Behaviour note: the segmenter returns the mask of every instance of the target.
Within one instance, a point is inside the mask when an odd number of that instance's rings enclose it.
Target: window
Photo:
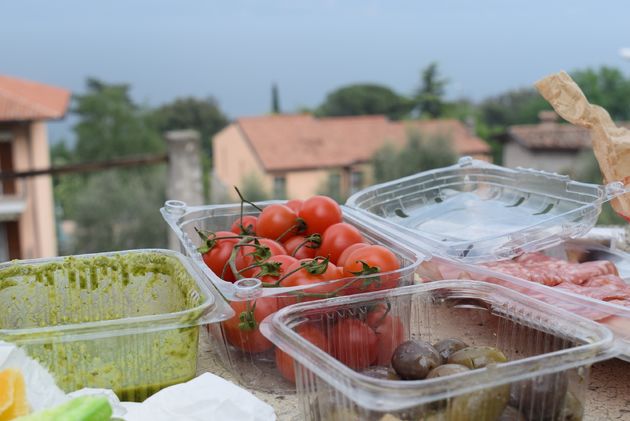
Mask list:
[[[352,194],[362,189],[363,187],[364,181],[363,172],[359,171],[352,171],[350,175],[350,194]]]
[[[327,195],[338,201],[340,200],[341,192],[341,175],[335,172],[329,173],[328,184],[328,190]]]
[[[276,199],[282,199],[286,198],[286,177],[284,176],[275,176],[273,182],[273,197]]]

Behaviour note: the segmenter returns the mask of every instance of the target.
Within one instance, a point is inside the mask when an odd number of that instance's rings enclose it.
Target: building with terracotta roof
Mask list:
[[[388,142],[400,148],[406,143],[409,130],[414,129],[426,136],[440,136],[450,140],[454,151],[459,155],[468,155],[488,160],[490,155],[490,147],[485,141],[471,134],[469,128],[458,120],[426,120],[394,122],[381,115],[371,116],[337,117],[317,118],[311,115],[273,115],[239,118],[213,137],[213,200],[236,200],[232,187],[242,185],[246,177],[256,177],[262,188],[276,198],[305,198],[321,192],[323,186],[337,186],[340,196],[345,196],[372,183],[372,171],[371,160],[375,152]]]
[[[552,172],[565,173],[576,164],[580,152],[591,147],[591,142],[589,130],[569,124],[564,124],[558,121],[559,117],[554,111],[540,111],[539,116],[540,123],[536,124],[510,126],[503,138],[504,143],[503,154],[503,165],[513,168],[517,167],[534,168]]]
[[[0,75],[0,172],[16,172],[48,168],[50,164],[50,159],[46,125],[47,120],[63,118],[70,102],[70,92],[64,89],[11,77]],[[50,257],[56,255],[57,251],[53,206],[52,182],[49,176],[39,176],[26,179],[2,179],[0,183],[0,262],[16,258]]]

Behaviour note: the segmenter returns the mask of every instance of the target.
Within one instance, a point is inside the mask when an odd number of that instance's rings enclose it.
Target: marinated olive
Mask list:
[[[566,373],[560,372],[536,377],[516,384],[512,387],[510,403],[511,405],[522,409],[524,415],[527,420],[555,420],[563,406],[563,401],[567,393],[568,381]]]
[[[371,366],[361,371],[361,373],[367,376],[379,379],[396,380],[401,380],[397,373],[390,367],[380,366]]]
[[[429,379],[429,378],[444,377],[464,372],[471,371],[468,367],[458,364],[445,364],[439,366],[435,368],[429,372],[426,378]]]
[[[448,364],[459,364],[464,365],[472,369],[476,369],[485,367],[490,364],[506,362],[508,360],[503,353],[499,350],[497,348],[485,346],[471,346],[457,351],[450,356],[448,360]]]
[[[449,338],[440,341],[433,345],[440,355],[442,359],[442,364],[446,364],[450,356],[455,352],[469,346],[466,343],[458,339],[454,338]]]
[[[391,362],[394,369],[401,378],[408,380],[418,380],[426,378],[427,374],[441,363],[441,358],[437,351],[427,342],[419,340],[409,340],[399,345],[394,352]]]
[[[511,406],[507,406],[497,421],[526,421],[526,419],[521,412],[517,409]]]
[[[461,395],[453,398],[451,405],[447,413],[449,421],[463,421],[467,420],[484,421],[494,421],[499,417],[506,407],[510,397],[510,390],[509,385],[495,387]]]

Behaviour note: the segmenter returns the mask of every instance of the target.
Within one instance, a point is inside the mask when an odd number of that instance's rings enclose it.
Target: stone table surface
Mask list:
[[[630,421],[630,363],[617,359],[594,364],[591,371],[591,377],[587,394],[585,420],[625,420]],[[297,396],[293,394],[283,395],[250,390],[257,397],[274,407],[279,421],[296,421],[302,419],[298,405]],[[210,372],[237,383],[233,375],[220,362],[218,356],[212,351],[206,335],[202,333],[201,337],[198,369],[199,373]]]

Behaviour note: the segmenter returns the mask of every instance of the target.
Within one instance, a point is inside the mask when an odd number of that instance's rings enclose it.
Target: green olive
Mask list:
[[[456,338],[448,338],[438,342],[433,345],[440,355],[442,359],[442,364],[446,364],[450,356],[455,352],[469,346],[466,343]]]
[[[507,406],[497,421],[527,421],[526,419],[521,412],[517,409],[511,406]]]
[[[409,380],[418,380],[426,378],[429,372],[441,363],[441,358],[432,345],[427,342],[419,340],[411,340],[401,343],[395,350],[391,360],[392,366],[396,372],[402,379]]]
[[[379,366],[371,366],[361,371],[361,374],[371,377],[379,379],[394,380],[402,380],[397,374],[391,367]]]
[[[510,388],[508,384],[496,387],[482,390],[454,397],[447,412],[449,421],[464,421],[468,420],[483,421],[496,421],[506,407],[510,397]]]
[[[506,362],[507,360],[506,356],[501,351],[496,348],[487,346],[471,346],[457,351],[450,356],[448,360],[448,364],[459,364],[464,365],[472,369],[476,369],[485,367],[490,364]]]
[[[427,379],[431,378],[444,377],[464,372],[470,371],[469,367],[459,364],[445,364],[437,367],[430,371],[426,377]]]
[[[555,420],[562,409],[563,405],[563,401],[567,393],[568,383],[568,379],[565,372],[560,372],[536,377],[516,384],[512,387],[510,403],[513,407],[521,408],[525,416],[529,420]]]

